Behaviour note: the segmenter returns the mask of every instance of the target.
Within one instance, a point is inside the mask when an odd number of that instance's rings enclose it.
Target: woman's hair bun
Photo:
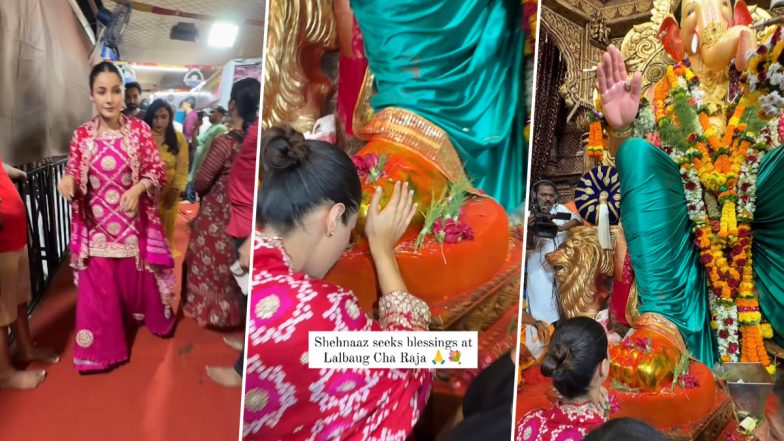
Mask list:
[[[267,170],[276,170],[287,171],[298,167],[308,159],[310,152],[310,148],[304,136],[290,126],[286,125],[268,129],[263,131],[262,140],[262,145],[263,159]]]
[[[551,377],[558,371],[562,369],[570,369],[571,365],[571,351],[568,345],[560,342],[550,346],[547,353],[544,358],[541,367],[541,371],[546,377]]]

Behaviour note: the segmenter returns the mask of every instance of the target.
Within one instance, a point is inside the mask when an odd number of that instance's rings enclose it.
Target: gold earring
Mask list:
[[[334,231],[329,233],[329,237],[333,237],[334,235]]]

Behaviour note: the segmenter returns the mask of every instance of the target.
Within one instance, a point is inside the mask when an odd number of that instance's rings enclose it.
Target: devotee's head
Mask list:
[[[212,125],[218,124],[222,122],[226,115],[226,109],[220,106],[216,106],[211,112],[209,116],[209,120]]]
[[[173,125],[173,112],[168,103],[162,99],[157,99],[148,107],[145,120],[152,129],[158,132],[163,132],[168,127]]]
[[[308,253],[300,268],[294,269],[321,279],[337,261],[349,243],[351,232],[355,226],[362,195],[360,180],[354,164],[345,152],[326,142],[305,139],[303,135],[289,126],[283,126],[264,130],[261,145],[264,168],[264,176],[260,187],[257,217],[266,234],[271,232],[284,238],[296,238],[297,242],[307,247]]]
[[[608,376],[610,366],[608,352],[608,341],[604,328],[595,320],[585,317],[578,317],[565,321],[556,328],[549,345],[541,366],[541,371],[545,376],[552,377],[553,385],[562,396],[568,399],[572,399],[584,396],[594,389],[599,388]]]
[[[662,434],[646,423],[640,420],[632,418],[621,418],[612,420],[605,422],[602,426],[588,434],[582,441],[612,441],[616,440],[633,441],[664,441],[666,440]]]
[[[120,113],[123,109],[123,78],[118,68],[113,64],[109,62],[101,62],[93,67],[89,78],[90,82],[91,100],[100,116],[103,120],[110,121],[118,120]]]
[[[234,83],[230,95],[230,100],[228,106],[229,115],[233,118],[240,118],[244,121],[243,130],[247,130],[250,125],[255,121],[260,101],[260,82],[253,78],[244,78]]]
[[[125,100],[126,108],[130,111],[134,111],[138,109],[141,98],[142,90],[141,85],[137,82],[131,82],[126,84],[125,91]]]
[[[187,98],[181,102],[181,108],[187,113],[194,109],[195,103],[195,99],[191,97]]]
[[[554,185],[548,181],[538,181],[533,188],[537,206],[548,209],[554,205],[557,199],[557,191]]]
[[[169,151],[175,155],[179,153],[179,145],[177,141],[176,133],[173,124],[173,119],[174,113],[172,108],[164,99],[158,99],[151,103],[146,112],[144,120],[151,128],[155,132],[161,134],[165,134],[164,140]]]

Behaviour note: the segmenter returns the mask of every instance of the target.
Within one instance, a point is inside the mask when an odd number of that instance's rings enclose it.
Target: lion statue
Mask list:
[[[603,250],[599,244],[597,227],[579,226],[570,230],[568,237],[556,251],[547,254],[545,258],[555,271],[555,279],[558,284],[558,294],[560,309],[564,318],[572,318],[580,316],[595,318],[603,308],[610,294],[607,284],[614,275],[614,250]],[[614,242],[618,232],[618,228],[612,227],[611,234]]]

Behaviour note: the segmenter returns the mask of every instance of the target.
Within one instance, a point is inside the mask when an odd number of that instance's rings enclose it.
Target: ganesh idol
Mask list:
[[[752,22],[767,18],[759,8],[755,19],[743,1],[691,0],[683,3],[655,0],[651,23],[629,31],[622,48],[654,25],[652,36],[668,58],[663,74],[651,81],[652,72],[627,73],[625,56],[611,45],[597,66],[598,88],[595,119],[590,125],[588,156],[614,158],[615,170],[605,164],[590,171],[593,181],[617,182],[621,225],[609,230],[603,244],[601,227],[576,227],[557,251],[547,256],[559,285],[559,300],[563,317],[589,316],[605,323],[609,336],[617,327],[605,320],[607,307],[614,321],[633,328],[610,351],[610,377],[605,384],[614,403],[610,417],[637,417],[675,438],[706,439],[723,431],[732,415],[731,400],[717,385],[711,368],[722,362],[758,362],[772,373],[774,368],[762,342],[768,338],[780,345],[784,340],[784,189],[781,114],[784,79],[784,44],[780,28],[752,30]],[[532,380],[522,387],[524,411],[558,399]],[[615,280],[611,294],[606,283],[611,278]],[[598,205],[607,203],[594,191]],[[643,80],[652,83],[643,93]]]
[[[620,344],[612,354],[615,376],[626,384],[656,391],[672,378],[681,357],[690,355],[709,367],[722,362],[759,362],[772,374],[775,370],[762,339],[784,342],[784,155],[779,145],[784,63],[782,29],[770,27],[759,34],[751,28],[752,16],[744,1],[690,0],[669,5],[669,13],[660,23],[658,36],[671,61],[662,77],[643,94],[641,73],[628,74],[621,51],[610,45],[597,67],[599,96],[592,131],[605,129],[607,153],[614,156],[620,183],[620,208],[623,233],[618,238],[617,263],[627,262],[627,289],[614,291],[612,302],[625,305],[624,318],[637,331],[628,339],[648,343],[646,348]],[[615,270],[617,279],[624,270]]]

